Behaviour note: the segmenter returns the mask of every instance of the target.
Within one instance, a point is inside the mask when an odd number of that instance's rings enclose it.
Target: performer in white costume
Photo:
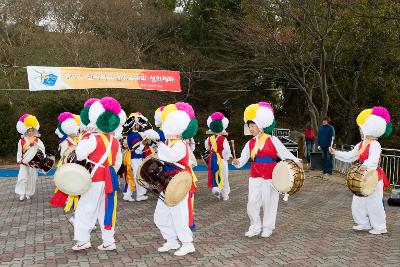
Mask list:
[[[32,146],[37,146],[45,155],[45,149],[44,145],[40,139],[39,140],[40,135],[38,131],[40,127],[39,123],[36,117],[29,114],[25,114],[19,118],[16,126],[17,130],[21,135],[20,139],[18,142],[17,161],[20,165],[17,183],[15,189],[15,193],[19,196],[19,200],[30,199],[35,193],[36,186],[36,182],[38,175],[38,170],[27,165],[22,162],[23,157],[25,152]]]
[[[122,156],[119,141],[111,134],[126,121],[126,116],[117,100],[111,97],[104,97],[90,106],[89,113],[90,124],[97,127],[100,133],[96,134],[90,134],[80,141],[76,149],[77,160],[86,160],[92,163],[92,183],[88,191],[82,194],[75,214],[74,231],[74,239],[78,242],[72,249],[76,251],[86,249],[91,247],[90,236],[91,232],[97,220],[99,224],[102,234],[103,244],[97,247],[100,250],[115,250],[116,246],[114,237],[114,233],[117,216],[117,193],[119,189],[118,177],[116,173],[120,167],[122,162]]]
[[[269,237],[275,228],[276,217],[277,213],[279,198],[279,194],[272,184],[272,174],[278,156],[281,160],[290,159],[301,165],[301,160],[295,157],[282,143],[277,137],[270,135],[276,124],[272,106],[266,102],[259,102],[259,103],[248,106],[244,113],[244,121],[248,126],[251,133],[254,137],[246,143],[239,159],[234,159],[233,163],[236,168],[242,167],[251,159],[251,164],[249,182],[249,192],[247,208],[247,212],[250,219],[250,227],[244,236],[251,237],[261,234],[262,237]],[[263,207],[264,215],[262,221],[260,217],[260,208]]]
[[[196,178],[190,166],[189,151],[189,147],[183,140],[192,138],[196,134],[198,126],[193,109],[188,103],[181,102],[166,106],[163,110],[161,115],[162,121],[162,128],[166,137],[166,144],[160,141],[158,145],[158,156],[160,160],[174,163],[180,166],[185,170],[192,173],[192,185],[186,197],[175,206],[171,207],[167,206],[162,199],[158,199],[157,206],[154,215],[154,221],[166,242],[163,246],[158,249],[159,252],[166,252],[173,249],[179,249],[173,254],[177,256],[182,256],[195,251],[193,243],[193,234],[191,229],[195,228],[193,217],[193,209],[194,193],[196,189]],[[173,173],[175,170],[168,170]],[[178,241],[182,243],[181,247]]]
[[[371,169],[376,169],[378,173],[379,181],[373,193],[366,197],[360,197],[353,194],[352,207],[352,213],[355,224],[352,229],[360,231],[369,229],[369,233],[377,235],[387,233],[386,222],[386,216],[383,204],[383,190],[390,185],[385,173],[380,166],[380,157],[382,150],[377,138],[390,136],[392,130],[392,125],[390,121],[390,115],[386,108],[382,107],[374,107],[370,109],[363,110],[357,117],[357,124],[359,127],[362,141],[355,146],[354,149],[348,152],[340,151],[331,148],[330,152],[338,159],[345,162],[353,162],[357,160],[366,168]]]

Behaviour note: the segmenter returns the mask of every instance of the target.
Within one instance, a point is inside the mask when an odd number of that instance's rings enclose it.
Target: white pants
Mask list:
[[[352,213],[354,221],[357,225],[370,226],[377,230],[381,230],[386,229],[386,216],[384,208],[382,201],[383,197],[383,181],[379,181],[374,192],[370,196],[366,197],[359,197],[355,195],[353,196],[352,207]]]
[[[105,206],[105,182],[93,182],[87,192],[81,195],[77,209],[75,213],[74,228],[74,239],[79,242],[90,242],[90,235],[91,231],[94,227],[97,219],[101,229],[103,243],[107,244],[111,244],[115,242],[114,235],[114,226],[111,230],[107,230],[104,228]]]
[[[32,168],[28,166],[24,165],[20,164],[20,170],[19,170],[17,183],[15,189],[15,193],[19,195],[20,196],[33,196],[35,192],[36,187],[36,183],[38,175],[38,171],[36,168]]]
[[[154,222],[159,229],[164,239],[168,242],[172,242],[178,239],[183,243],[189,243],[193,242],[193,234],[189,227],[188,195],[187,196],[176,205],[177,206],[171,207],[167,206],[161,199],[158,200],[154,215]]]
[[[228,162],[225,160],[223,160],[222,163],[222,176],[224,180],[224,184],[221,190],[222,197],[224,198],[228,197],[230,192],[229,179],[229,175]],[[215,191],[219,191],[219,189],[218,187],[214,187],[213,189],[213,193]]]
[[[262,178],[249,178],[249,192],[247,208],[247,212],[250,219],[250,226],[249,230],[260,231],[271,231],[275,229],[275,225],[278,206],[279,198],[279,193],[273,188],[271,179],[266,180]],[[260,212],[260,208],[263,207],[264,217],[263,215],[263,220],[261,223]]]
[[[127,183],[126,188],[127,189],[126,192],[123,193],[124,196],[131,196],[132,194],[131,186]]]
[[[147,189],[139,185],[139,184],[137,180],[137,172],[139,167],[143,160],[144,159],[131,159],[131,163],[134,180],[136,188],[136,197],[145,195],[147,193]]]

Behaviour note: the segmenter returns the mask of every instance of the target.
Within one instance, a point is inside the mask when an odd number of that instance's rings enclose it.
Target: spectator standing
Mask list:
[[[332,173],[333,166],[332,161],[332,156],[329,151],[329,148],[332,147],[334,141],[335,135],[335,130],[333,126],[329,124],[330,122],[330,118],[326,116],[322,119],[322,124],[319,128],[318,135],[318,149],[321,150],[322,154],[323,168],[323,174],[326,175],[331,175]]]
[[[310,121],[308,121],[306,125],[304,133],[305,137],[306,147],[306,158],[309,163],[310,161],[310,154],[312,151],[315,138],[314,131],[312,127],[312,125]]]

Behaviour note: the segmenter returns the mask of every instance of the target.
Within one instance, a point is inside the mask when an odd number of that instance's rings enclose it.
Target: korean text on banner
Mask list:
[[[102,68],[58,67],[27,66],[29,89],[31,91],[53,90],[74,89],[105,88],[113,88],[136,89],[177,92],[181,92],[180,79],[180,71],[156,70],[122,69]]]

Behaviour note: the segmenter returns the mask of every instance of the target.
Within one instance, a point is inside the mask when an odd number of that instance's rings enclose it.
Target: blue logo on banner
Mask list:
[[[42,73],[42,84],[43,84],[47,86],[54,86],[56,82],[58,77],[56,75],[52,74],[48,74]]]

